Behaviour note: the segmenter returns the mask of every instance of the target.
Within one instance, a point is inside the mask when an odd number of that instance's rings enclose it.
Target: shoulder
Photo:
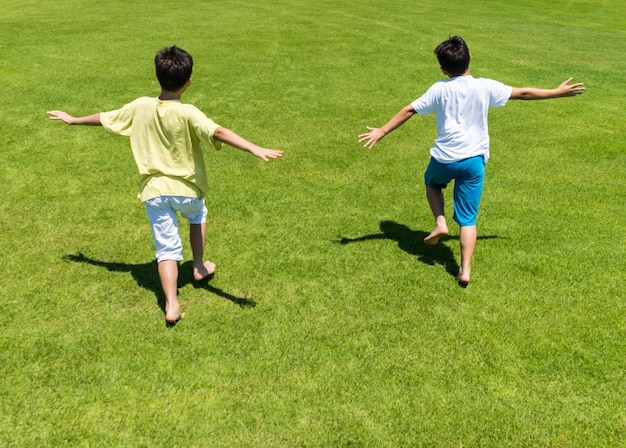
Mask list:
[[[450,88],[450,82],[449,78],[444,80],[440,80],[432,84],[421,96],[420,98],[434,100],[432,99],[438,98],[445,94]]]
[[[428,90],[430,92],[444,92],[446,93],[460,91],[465,91],[469,88],[481,83],[477,79],[470,76],[459,76],[448,79],[443,79],[434,83]]]
[[[201,110],[196,106],[192,104],[186,103],[179,103],[180,110],[185,116],[196,121],[200,121],[208,119],[208,116]]]
[[[477,81],[481,83],[483,85],[487,87],[493,88],[510,87],[505,84],[499,81],[489,78],[477,78]]]
[[[478,80],[482,83],[485,93],[485,94],[489,96],[489,103],[491,107],[500,107],[505,105],[510,97],[512,93],[513,88],[499,81],[487,78],[481,78]]]
[[[150,106],[156,104],[156,99],[145,96],[144,97],[140,97],[127,103],[123,106],[122,105],[122,109],[137,109],[135,108]]]
[[[131,105],[156,104],[156,98],[146,96],[142,96],[135,99],[128,103],[126,104]]]
[[[178,103],[179,107],[183,110],[190,113],[203,113],[198,107],[193,104],[187,103]]]
[[[448,79],[443,79],[438,81],[437,81],[430,86],[427,90],[427,92],[432,92],[439,91],[447,89],[450,84],[452,80]]]

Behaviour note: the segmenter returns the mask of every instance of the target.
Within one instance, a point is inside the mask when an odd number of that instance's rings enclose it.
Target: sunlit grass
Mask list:
[[[0,178],[4,182],[0,209],[0,295],[4,302],[0,331],[0,443],[4,446],[255,446],[568,446],[620,446],[626,437],[625,368],[625,219],[623,93],[624,6],[610,2],[434,2],[292,2],[186,2],[183,8],[159,1],[140,6],[122,2],[8,2],[0,19],[3,52],[0,68],[5,94],[0,105]],[[116,108],[138,96],[159,94],[151,63],[157,49],[175,43],[194,55],[194,83],[184,96],[219,123],[260,144],[285,150],[283,159],[266,164],[232,148],[206,153],[211,180],[206,254],[219,265],[215,278],[203,286],[191,282],[187,244],[178,293],[187,317],[173,329],[166,329],[147,218],[135,196],[138,179],[126,139],[108,137],[102,129],[72,128],[48,121],[44,111],[57,107],[78,115]],[[472,73],[516,85],[553,87],[571,75],[589,88],[580,98],[528,103],[516,102],[491,112],[492,158],[488,165],[471,286],[464,291],[453,282],[459,256],[457,228],[437,249],[420,243],[433,222],[423,194],[422,178],[434,132],[433,117],[416,117],[370,151],[362,148],[355,137],[368,125],[380,125],[441,77],[432,49],[450,34],[464,35],[473,54]]]

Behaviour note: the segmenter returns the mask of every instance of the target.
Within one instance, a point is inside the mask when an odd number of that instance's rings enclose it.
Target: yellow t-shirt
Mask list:
[[[103,126],[110,134],[130,137],[132,153],[141,177],[138,196],[141,202],[159,196],[182,196],[198,198],[204,198],[208,189],[208,182],[205,162],[201,146],[202,142],[219,151],[222,143],[214,138],[214,132],[219,126],[193,105],[174,100],[161,101],[157,98],[141,97],[127,104],[120,109],[101,113],[100,119]]]

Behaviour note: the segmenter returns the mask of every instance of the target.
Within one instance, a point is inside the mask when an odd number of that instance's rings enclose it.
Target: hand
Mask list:
[[[372,148],[379,140],[383,138],[386,134],[381,128],[375,128],[368,126],[365,127],[371,132],[364,133],[359,135],[359,143],[366,141],[363,146],[367,148]]]
[[[58,110],[53,110],[51,111],[47,111],[47,114],[50,115],[49,119],[54,120],[60,120],[70,125],[74,124],[76,118],[72,116],[65,112]]]
[[[271,159],[275,159],[283,156],[283,151],[279,150],[274,150],[265,148],[257,147],[250,151],[253,155],[267,162]]]
[[[556,90],[559,92],[559,96],[576,96],[582,94],[585,89],[584,84],[582,83],[568,84],[573,80],[572,76],[558,86]]]

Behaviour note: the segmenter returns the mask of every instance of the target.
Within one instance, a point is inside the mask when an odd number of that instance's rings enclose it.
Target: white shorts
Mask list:
[[[148,214],[155,245],[157,262],[168,260],[180,261],[183,259],[182,252],[182,242],[179,234],[177,212],[180,212],[181,216],[188,220],[189,224],[201,224],[206,222],[207,210],[203,199],[185,197],[181,196],[161,196],[147,200],[144,203]]]

